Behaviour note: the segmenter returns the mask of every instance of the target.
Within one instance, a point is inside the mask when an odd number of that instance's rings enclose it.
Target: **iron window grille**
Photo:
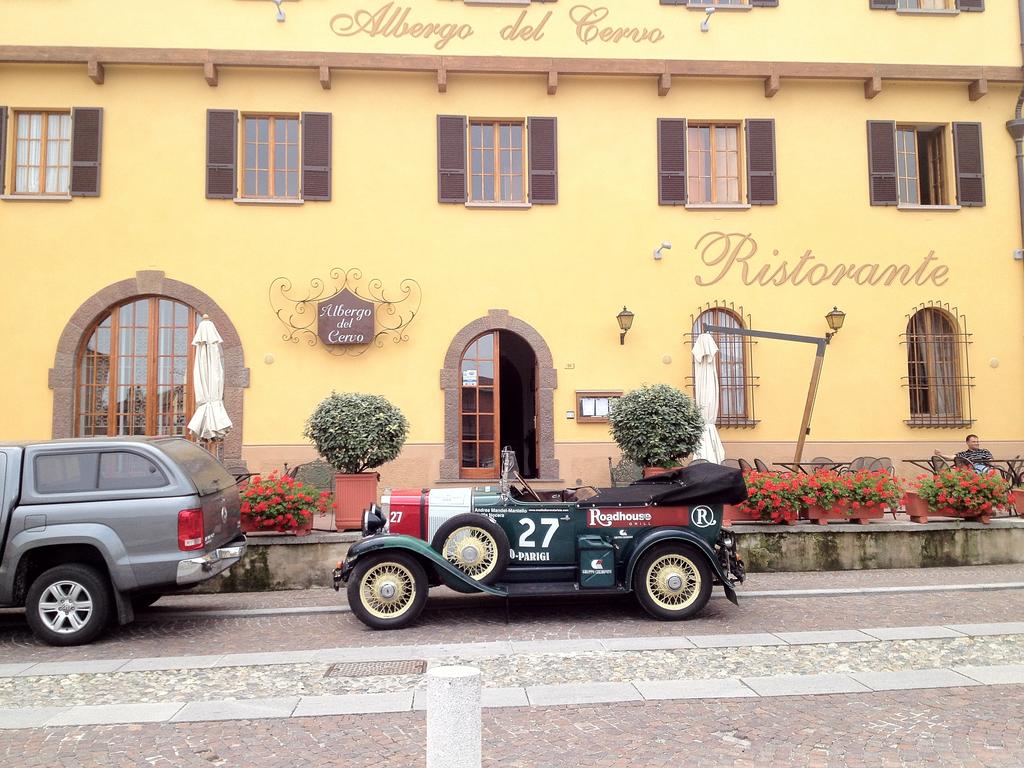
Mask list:
[[[759,386],[759,377],[753,373],[753,351],[756,341],[751,337],[713,332],[712,336],[719,350],[716,362],[719,384],[719,414],[715,425],[719,427],[748,428],[757,425],[754,402],[754,389]],[[731,302],[716,301],[707,303],[690,316],[691,332],[685,335],[686,343],[692,348],[695,339],[700,333],[704,324],[741,328],[751,328],[750,314],[745,314],[742,306],[738,307]],[[695,394],[695,378],[692,373],[686,380],[688,389]]]
[[[907,376],[902,378],[903,386],[908,390],[909,417],[905,422],[912,427],[937,427],[958,428],[969,427],[973,422],[971,403],[971,390],[974,386],[969,367],[968,347],[971,343],[971,334],[967,331],[966,318],[947,303],[928,302],[920,305],[907,315],[906,331],[901,335],[901,343],[907,347]]]

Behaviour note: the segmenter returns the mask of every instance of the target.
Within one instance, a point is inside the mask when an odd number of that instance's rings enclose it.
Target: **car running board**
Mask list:
[[[590,594],[597,595],[623,594],[630,591],[622,587],[608,588],[581,588],[577,582],[552,582],[547,583],[510,583],[493,585],[500,589],[504,589],[507,597],[536,596],[557,596]]]

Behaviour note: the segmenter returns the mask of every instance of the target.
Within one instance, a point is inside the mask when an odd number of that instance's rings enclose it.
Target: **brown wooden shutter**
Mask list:
[[[751,205],[777,205],[775,126],[775,119],[747,119],[746,124],[746,143],[748,200]]]
[[[466,116],[437,115],[438,186],[438,203],[466,203]]]
[[[958,9],[965,12],[981,12],[985,10],[985,0],[958,0],[957,5]]]
[[[557,164],[557,131],[556,118],[552,117],[527,117],[529,168],[529,199],[532,204],[558,204]]]
[[[206,198],[217,199],[233,199],[237,193],[237,132],[238,112],[234,110],[207,110],[206,193]]]
[[[953,123],[953,130],[958,204],[965,207],[984,207],[985,201],[984,166],[982,144],[982,127],[980,123]]]
[[[305,112],[301,114],[302,124],[302,196],[303,200],[322,201],[331,201],[332,177],[332,113]]]
[[[888,206],[899,204],[896,170],[895,121],[867,121],[870,204],[874,206]]]
[[[102,108],[73,108],[72,113],[72,132],[70,196],[99,196],[102,135]]]
[[[658,205],[685,205],[687,200],[686,189],[686,141],[687,123],[686,119],[666,118],[659,118],[657,122],[658,136]]]
[[[895,10],[897,7],[897,0],[870,0],[869,8],[880,10]]]
[[[0,106],[0,195],[4,194],[5,190],[5,181],[6,177],[5,170],[6,146],[7,136],[7,106]]]
[[[778,7],[779,3],[779,0],[751,0],[751,6],[756,7]]]

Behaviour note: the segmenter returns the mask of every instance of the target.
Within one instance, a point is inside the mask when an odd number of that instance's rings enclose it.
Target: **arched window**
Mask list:
[[[960,426],[969,421],[969,399],[967,395],[969,377],[965,372],[966,361],[964,351],[968,336],[962,332],[956,315],[940,307],[928,306],[919,309],[910,316],[906,331],[910,420],[911,425],[930,426]]]
[[[750,341],[743,336],[711,332],[719,351],[716,359],[719,385],[719,413],[717,421],[718,426],[750,426],[753,422],[752,391],[753,383],[748,356]],[[705,324],[729,328],[745,328],[742,316],[733,310],[720,306],[712,306],[701,311],[694,320],[692,330],[694,339],[702,332]]]
[[[135,298],[115,307],[100,319],[86,336],[76,362],[75,436],[157,435],[185,436],[187,423],[194,408],[191,341],[197,324],[197,311],[185,304],[171,299],[155,296]]]

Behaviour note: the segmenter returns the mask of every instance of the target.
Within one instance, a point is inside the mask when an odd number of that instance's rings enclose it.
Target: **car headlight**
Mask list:
[[[385,519],[374,502],[363,514],[362,527],[362,535],[367,536],[372,535],[381,531],[384,527]]]
[[[722,546],[727,549],[732,549],[735,543],[733,536],[729,534],[723,534],[720,541]]]

